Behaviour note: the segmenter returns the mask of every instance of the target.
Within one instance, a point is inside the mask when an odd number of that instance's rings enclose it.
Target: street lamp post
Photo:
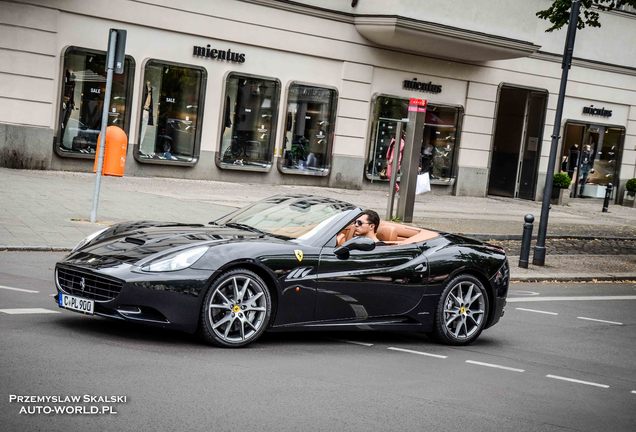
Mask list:
[[[555,117],[549,158],[543,195],[542,206],[537,238],[533,256],[533,264],[541,266],[545,265],[545,257],[546,251],[545,244],[551,195],[553,184],[554,169],[558,144],[560,137],[561,122],[568,75],[571,64],[580,7],[580,0],[573,0],[571,8],[563,57],[562,66],[562,73]]]

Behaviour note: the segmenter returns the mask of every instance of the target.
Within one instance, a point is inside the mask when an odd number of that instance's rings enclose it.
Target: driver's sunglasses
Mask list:
[[[354,220],[354,225],[357,226],[361,226],[365,224],[369,224],[369,222],[364,222],[360,220],[356,220],[355,222]]]

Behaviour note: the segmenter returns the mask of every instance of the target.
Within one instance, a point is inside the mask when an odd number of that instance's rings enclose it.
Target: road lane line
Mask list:
[[[546,375],[547,378],[549,378],[566,381],[576,383],[588,385],[603,388],[609,388],[610,386],[608,385],[591,382],[574,379],[560,376],[550,375]]]
[[[624,296],[578,296],[568,297],[564,296],[542,297],[528,297],[508,298],[506,302],[536,302],[559,301],[596,301],[619,300],[636,300],[636,296],[632,295],[626,295]]]
[[[611,324],[618,325],[623,325],[623,323],[619,322],[610,321],[598,319],[591,318],[585,317],[577,317],[578,319],[592,321],[598,322]]]
[[[531,309],[521,308],[516,308],[516,310],[538,313],[552,315],[558,315],[558,313],[545,311]]]
[[[0,285],[0,289],[3,289],[16,291],[30,293],[39,293],[39,291],[31,290],[30,290],[19,288],[4,286]]]
[[[522,290],[517,290],[515,291],[510,291],[509,294],[512,295],[520,295],[533,296],[537,296],[541,294],[538,292]]]
[[[389,347],[386,349],[390,350],[408,353],[426,356],[443,359],[447,359],[447,356],[417,351],[406,349],[399,348],[395,347]]]
[[[14,314],[56,314],[61,312],[42,308],[14,308],[12,309],[0,309],[0,312],[13,315]]]
[[[516,372],[525,372],[525,370],[494,364],[475,361],[470,360],[466,360],[465,362],[471,364],[477,365],[494,368],[506,370]]]
[[[374,345],[375,344],[362,342],[349,340],[336,339],[336,341],[346,343],[363,346],[368,347],[370,347]]]
[[[636,390],[634,390],[630,392],[633,394],[636,394]]]

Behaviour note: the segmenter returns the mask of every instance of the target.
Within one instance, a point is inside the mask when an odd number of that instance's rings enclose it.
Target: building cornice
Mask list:
[[[449,26],[437,23],[428,22],[400,16],[374,15],[359,15],[354,18],[355,25],[358,32],[366,38],[378,44],[395,48],[405,48],[409,51],[423,54],[469,61],[486,61],[525,57],[537,52],[540,46],[531,42]]]

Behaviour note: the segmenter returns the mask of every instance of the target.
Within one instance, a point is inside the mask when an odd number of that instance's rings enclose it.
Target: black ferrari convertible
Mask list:
[[[258,339],[264,331],[304,330],[390,330],[427,332],[443,343],[461,346],[473,342],[483,330],[495,324],[504,313],[510,270],[502,248],[464,237],[382,220],[377,233],[379,244],[365,237],[355,237],[352,223],[363,210],[349,203],[322,197],[296,194],[267,198],[205,225],[145,221],[120,223],[95,233],[83,240],[55,269],[56,301],[59,307],[82,313],[199,333],[210,343],[226,347],[244,346]]]

